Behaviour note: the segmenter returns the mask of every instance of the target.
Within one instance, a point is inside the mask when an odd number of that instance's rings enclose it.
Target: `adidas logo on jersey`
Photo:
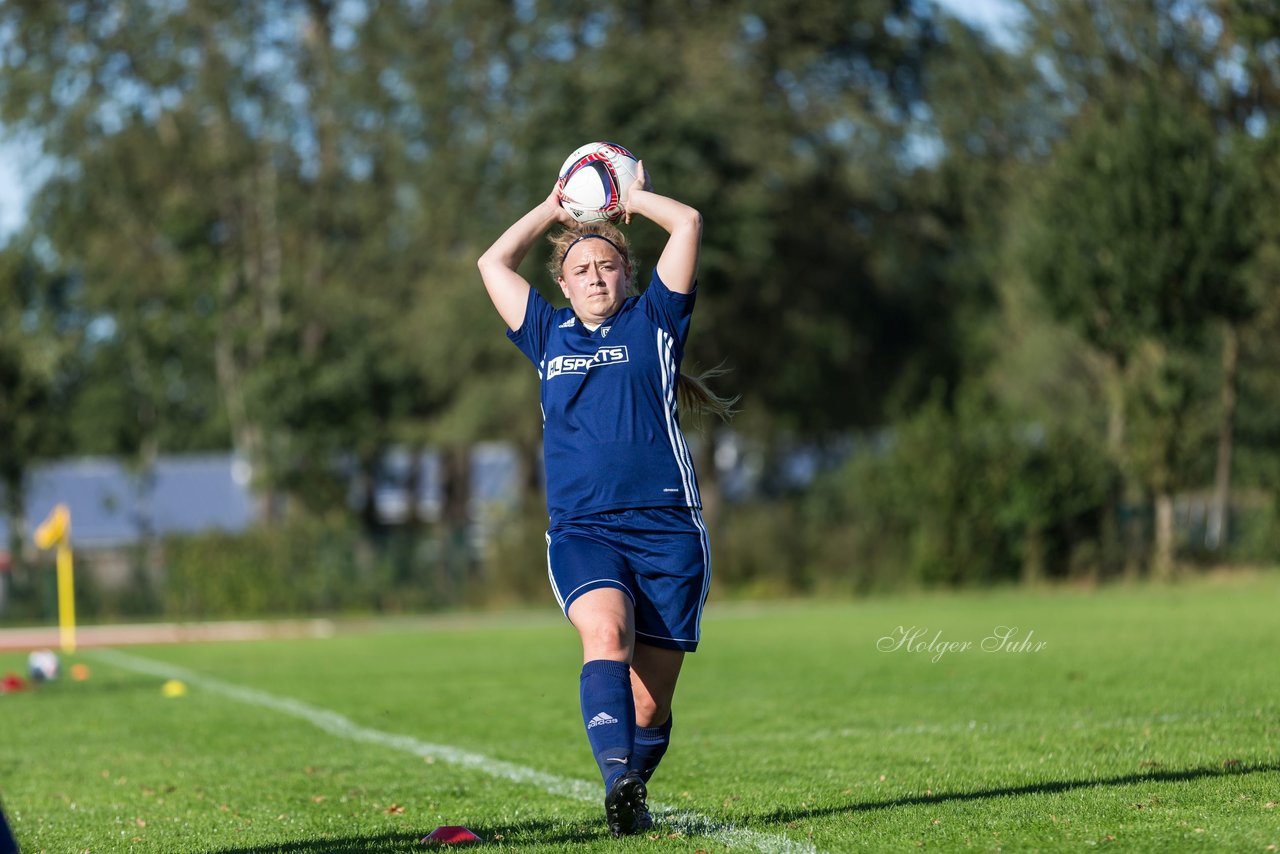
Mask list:
[[[559,328],[569,328],[573,327],[576,321],[576,317],[570,317],[570,318],[560,324],[559,323]]]
[[[594,355],[577,354],[558,356],[548,362],[546,368],[546,378],[549,380],[562,374],[586,374],[590,369],[608,365],[625,363],[629,361],[629,355],[626,345],[618,346],[601,346]]]
[[[595,715],[587,725],[588,730],[600,725],[613,724],[618,723],[618,720],[610,715],[606,712],[602,712]]]

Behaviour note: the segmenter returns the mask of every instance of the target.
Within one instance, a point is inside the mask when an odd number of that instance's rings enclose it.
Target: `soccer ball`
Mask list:
[[[626,192],[638,175],[638,159],[625,148],[611,142],[599,141],[580,146],[567,158],[561,168],[558,186],[561,191],[561,204],[576,221],[585,223],[606,221],[615,222],[622,217]]]
[[[59,669],[59,663],[58,656],[50,650],[38,650],[30,653],[28,660],[28,669],[30,677],[34,682],[52,681],[58,677]]]

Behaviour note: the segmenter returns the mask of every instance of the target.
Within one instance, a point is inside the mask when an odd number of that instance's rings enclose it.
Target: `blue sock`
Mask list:
[[[652,727],[637,727],[635,735],[635,747],[630,762],[630,769],[639,771],[643,780],[647,783],[658,766],[670,743],[673,717],[669,716],[663,725]]]
[[[635,736],[635,716],[629,664],[604,659],[586,662],[582,669],[580,683],[581,708],[589,742],[601,772],[607,790],[615,780],[627,771]]]

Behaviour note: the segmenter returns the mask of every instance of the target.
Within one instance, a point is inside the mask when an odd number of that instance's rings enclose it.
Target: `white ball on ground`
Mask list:
[[[51,681],[57,678],[59,674],[59,658],[52,650],[38,650],[30,653],[28,660],[28,670],[30,678],[35,682]]]

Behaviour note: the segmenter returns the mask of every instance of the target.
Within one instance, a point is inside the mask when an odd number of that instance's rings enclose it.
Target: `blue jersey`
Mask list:
[[[522,327],[507,335],[538,369],[541,385],[548,512],[553,523],[594,513],[630,508],[671,506],[697,508],[701,506],[691,457],[677,419],[676,386],[695,297],[670,291],[655,273],[643,296],[627,298],[617,313],[593,331],[583,326],[570,308],[555,309],[531,287]]]

